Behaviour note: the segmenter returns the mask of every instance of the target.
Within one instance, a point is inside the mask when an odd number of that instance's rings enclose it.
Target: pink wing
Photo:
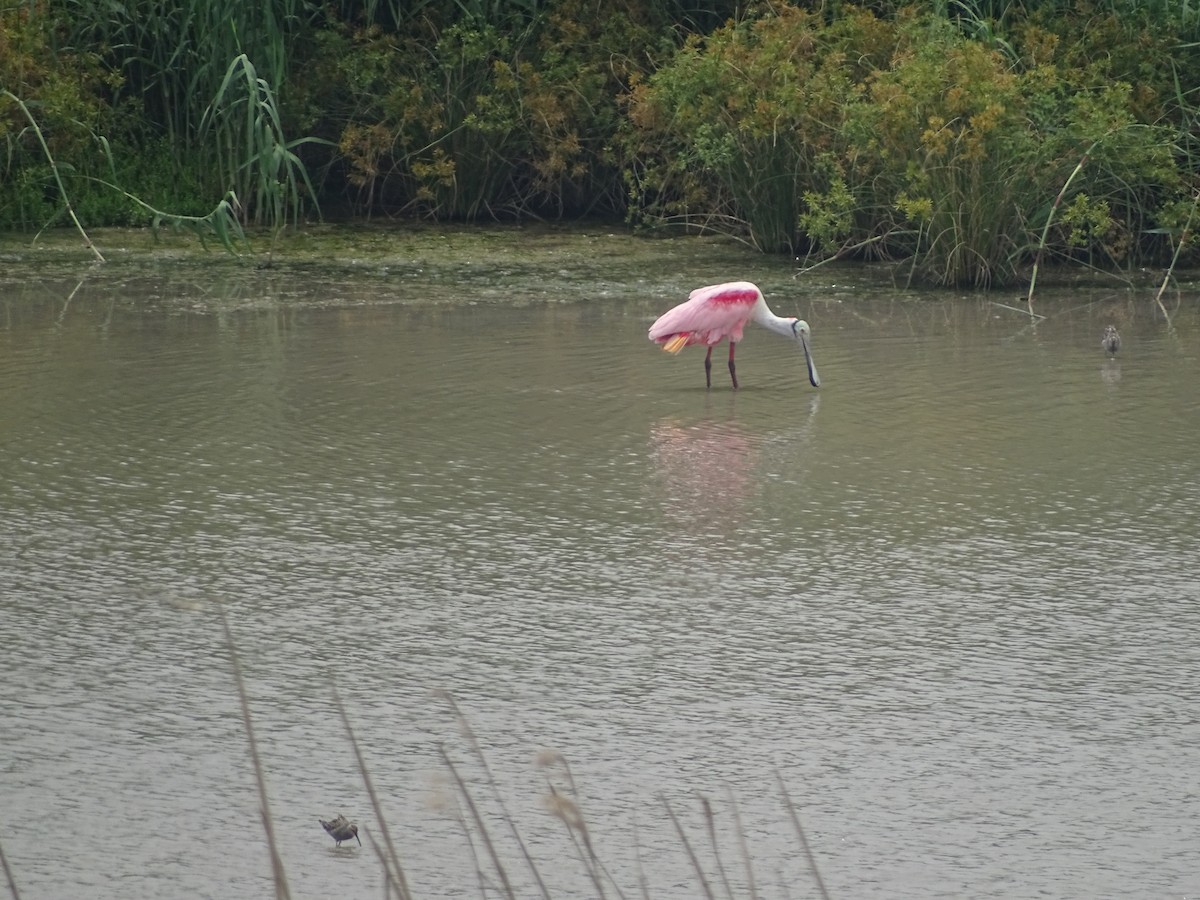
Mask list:
[[[697,344],[714,345],[727,338],[734,342],[741,341],[743,329],[761,295],[757,287],[749,282],[733,282],[696,289],[691,292],[688,300],[668,311],[653,323],[648,334],[650,340],[663,344],[678,335],[687,335],[687,345]]]

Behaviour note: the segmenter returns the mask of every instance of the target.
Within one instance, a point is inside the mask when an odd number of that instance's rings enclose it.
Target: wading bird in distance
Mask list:
[[[324,829],[336,842],[335,846],[339,847],[343,841],[347,841],[353,838],[361,845],[361,840],[358,836],[358,829],[357,825],[347,820],[344,816],[340,814],[330,821],[318,819]]]
[[[804,351],[810,382],[816,388],[820,383],[809,344],[810,328],[806,322],[793,317],[778,317],[770,310],[759,288],[750,282],[731,282],[696,289],[691,292],[687,301],[673,308],[657,319],[649,329],[648,338],[662,345],[666,352],[677,353],[687,346],[700,343],[708,348],[705,359],[706,385],[711,388],[711,354],[714,346],[727,339],[729,343],[728,366],[734,389],[739,387],[734,360],[735,344],[742,339],[745,324],[752,320],[768,329],[798,342]]]
[[[1102,340],[1102,347],[1111,355],[1115,355],[1119,350],[1121,346],[1121,338],[1115,326],[1110,324],[1106,328]]]

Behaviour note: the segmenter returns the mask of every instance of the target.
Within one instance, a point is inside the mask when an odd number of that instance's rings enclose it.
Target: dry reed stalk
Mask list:
[[[746,840],[739,808],[731,790],[727,785],[726,790],[734,818],[736,835],[739,843],[739,847],[745,866],[749,896],[751,900],[758,900],[758,896],[751,858]]]
[[[217,607],[221,620],[232,667],[258,789],[262,821],[269,848],[275,892],[277,900],[290,900],[290,893],[270,814],[264,773],[253,728],[247,695],[238,656],[223,605],[218,601]]]
[[[1170,317],[1162,301],[1162,297],[1172,277],[1180,255],[1188,240],[1189,234],[1198,203],[1200,203],[1200,193],[1194,198],[1192,207],[1173,254],[1171,262],[1164,276],[1161,284],[1155,296],[1155,301],[1167,322],[1169,329],[1171,326]]]
[[[4,870],[7,881],[13,900],[20,900],[20,896],[16,885],[14,876],[12,871],[3,852],[2,846],[0,846],[0,865]]]
[[[548,780],[550,796],[547,802],[548,811],[566,825],[568,834],[577,855],[581,860],[601,900],[606,898],[601,873],[613,880],[595,853],[580,809],[574,801],[557,790]],[[618,895],[623,897],[618,886]]]
[[[634,826],[634,842],[635,860],[638,882],[641,892],[642,900],[650,900],[649,889],[641,856],[639,838],[635,819]]]
[[[598,893],[604,898],[604,881],[610,883],[621,900],[625,900],[625,893],[595,850],[588,824],[578,801],[579,791],[575,783],[575,775],[565,757],[556,750],[542,750],[538,756],[538,767],[544,771],[553,766],[558,766],[566,777],[566,788],[572,795],[566,798],[552,783],[549,776],[545,775],[546,785],[550,790],[550,812],[566,824],[572,843],[586,866]],[[641,859],[638,859],[638,880],[641,884],[643,896],[647,894],[646,878],[641,869]],[[580,839],[574,838],[577,829]]]
[[[478,878],[481,895],[486,898],[490,882],[485,872],[478,849],[462,810],[461,802],[456,796],[454,800],[455,806],[453,816],[464,836],[471,854],[476,874]]]
[[[385,899],[394,895],[401,900],[411,900],[411,896],[407,891],[407,887],[403,880],[393,870],[385,848],[374,836],[373,830],[363,830],[371,851],[379,862],[384,874],[384,893]]]
[[[1035,315],[1033,308],[1033,301],[1036,283],[1044,249],[1047,241],[1047,237],[1055,216],[1072,182],[1084,169],[1091,152],[1100,143],[1099,139],[1091,145],[1078,162],[1060,189],[1053,203],[1042,231],[1031,274],[1026,300],[1031,316]]]
[[[480,765],[490,789],[498,804],[503,818],[512,834],[545,900],[550,900],[550,894],[523,839],[518,830],[512,817],[509,813],[477,738],[466,717],[461,710],[452,694],[445,690],[438,690],[434,694],[447,703],[467,743]],[[460,789],[464,786],[460,780]]]
[[[830,896],[827,890],[806,836],[793,803],[780,775],[777,771],[776,778],[786,807],[798,836],[820,894],[823,900],[830,900]]]
[[[708,833],[719,875],[724,886],[726,894],[729,900],[734,900],[733,892],[722,861],[715,826],[715,816],[710,802],[707,797],[700,795],[700,799],[706,823]]]
[[[712,890],[701,868],[697,857],[682,827],[665,796],[660,798],[682,842],[694,869],[699,879],[705,895],[710,900],[716,900]]]
[[[368,772],[362,752],[339,695],[335,687],[333,693],[334,702],[338,713],[354,752],[356,761],[371,803],[373,811],[387,850],[387,858],[379,854],[389,886],[394,886],[399,900],[411,900],[412,896],[407,885],[406,878],[384,817],[378,795]]]
[[[579,792],[569,764],[561,753],[551,750],[544,750],[537,756],[537,765],[543,770],[550,792],[549,811],[568,825],[568,833],[590,876],[602,900],[606,896],[603,885],[604,880],[608,881],[621,899],[625,900],[625,894],[596,852],[587,823],[578,801]],[[567,788],[572,796],[568,797],[557,790],[545,772],[553,766],[559,767],[565,776]],[[644,875],[641,879],[643,886],[643,895],[646,891]]]
[[[459,789],[460,794],[473,820],[493,865],[502,882],[504,895],[511,900],[516,900],[516,896],[502,862],[476,804],[471,796],[463,779],[443,746],[439,745],[438,750]]]

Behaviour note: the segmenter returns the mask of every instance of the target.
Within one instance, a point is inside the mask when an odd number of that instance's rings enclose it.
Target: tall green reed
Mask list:
[[[278,227],[298,220],[305,203],[316,205],[316,195],[297,148],[312,139],[288,140],[277,94],[288,84],[294,41],[319,13],[312,0],[275,0],[247,3],[236,0],[133,0],[120,4],[91,0],[52,0],[65,25],[59,48],[101,49],[120,78],[113,88],[113,108],[129,105],[139,110],[135,117],[166,135],[181,176],[203,172],[209,195],[237,195],[239,212],[245,223]]]
[[[115,89],[115,104],[130,100],[144,106],[145,116],[161,126],[176,146],[185,147],[196,136],[208,105],[220,92],[230,61],[243,54],[252,60],[268,83],[277,87],[287,83],[290,42],[300,25],[311,19],[314,10],[308,0],[270,0],[266,2],[242,2],[238,0],[130,0],[122,4],[93,0],[52,0],[67,26],[65,41],[73,46],[105,51],[124,81]]]
[[[269,82],[258,75],[257,69],[245,54],[240,54],[232,62],[200,124],[199,137],[202,143],[211,147],[223,182],[248,211],[248,218],[254,224],[281,227],[289,222],[299,224],[306,198],[316,205],[317,198],[306,168],[294,150],[303,144],[317,141],[308,137],[290,141],[285,137],[274,92]]]

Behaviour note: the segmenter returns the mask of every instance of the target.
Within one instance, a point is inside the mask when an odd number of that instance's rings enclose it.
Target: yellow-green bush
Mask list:
[[[1014,280],[1039,250],[1118,265],[1125,263],[1157,226],[1159,209],[1177,211],[1184,182],[1171,149],[1176,128],[1139,119],[1155,89],[1116,79],[1121,59],[1133,66],[1141,56],[1126,49],[1101,66],[1098,53],[1079,55],[1079,41],[1028,21],[1006,41],[987,27],[984,40],[966,35],[962,22],[905,8],[885,20],[850,5],[832,19],[776,3],[761,15],[730,23],[703,39],[695,38],[634,92],[630,110],[634,216],[653,221],[685,221],[744,233],[763,251],[850,252],[911,260],[913,273],[928,283],[980,286]],[[1134,29],[1123,36],[1143,53],[1167,51],[1164,36]],[[1056,197],[1070,204],[1051,230]]]

